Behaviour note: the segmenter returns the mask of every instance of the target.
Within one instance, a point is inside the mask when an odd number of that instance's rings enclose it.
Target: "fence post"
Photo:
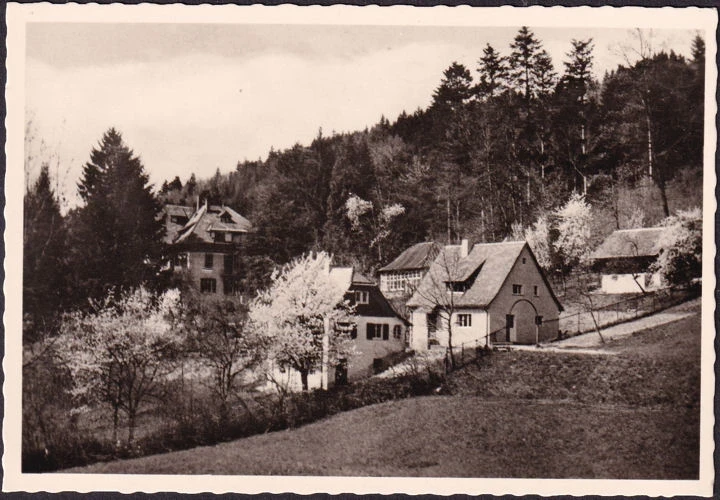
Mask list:
[[[577,324],[576,335],[580,333],[580,314],[578,311],[577,316]]]

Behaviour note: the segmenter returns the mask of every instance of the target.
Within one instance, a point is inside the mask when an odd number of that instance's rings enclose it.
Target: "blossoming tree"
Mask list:
[[[117,296],[112,295],[93,303],[94,312],[85,313],[77,312],[67,315],[62,325],[61,334],[56,343],[57,353],[69,370],[73,383],[70,391],[76,402],[78,409],[86,409],[92,405],[100,403],[109,405],[113,412],[113,442],[118,442],[119,415],[121,411],[127,415],[128,445],[133,443],[139,407],[161,394],[162,382],[174,367],[174,360],[181,341],[173,324],[178,312],[179,294],[175,289],[156,296],[143,288]]]
[[[325,369],[350,354],[352,349],[349,333],[339,325],[352,322],[352,307],[344,299],[345,290],[331,279],[330,272],[331,257],[324,252],[302,256],[273,274],[271,286],[255,299],[250,308],[250,317],[255,329],[270,338],[270,358],[279,367],[296,370],[300,374],[303,391],[308,391],[308,374],[318,369]]]

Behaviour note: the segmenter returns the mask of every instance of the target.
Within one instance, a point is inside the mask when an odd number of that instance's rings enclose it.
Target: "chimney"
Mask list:
[[[467,257],[467,256],[469,252],[469,243],[468,239],[462,239],[460,247],[460,257],[463,258]]]

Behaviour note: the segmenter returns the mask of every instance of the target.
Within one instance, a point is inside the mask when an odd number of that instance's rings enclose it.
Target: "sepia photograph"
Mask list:
[[[486,8],[50,5],[8,4],[5,314],[4,491],[95,491],[594,494],[713,494],[714,300],[716,10],[692,8]]]

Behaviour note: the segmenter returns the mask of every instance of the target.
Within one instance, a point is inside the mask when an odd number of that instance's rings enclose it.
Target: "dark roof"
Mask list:
[[[169,244],[173,242],[180,230],[184,227],[185,223],[179,224],[171,220],[172,217],[182,217],[189,219],[194,211],[193,207],[178,205],[167,204],[163,206],[163,213],[161,217],[164,218],[166,230],[164,241]]]
[[[163,207],[165,214],[173,216],[181,216],[189,218],[193,214],[195,210],[193,207],[188,206],[167,204]]]
[[[251,231],[252,227],[251,223],[245,218],[230,208],[225,206],[202,206],[192,215],[187,223],[177,234],[174,243],[180,243],[191,240],[211,243],[215,241],[213,233],[218,232],[245,233]],[[230,218],[231,222],[222,222],[223,215]]]
[[[346,298],[351,299],[353,290],[363,290],[369,292],[368,296],[369,300],[369,304],[357,304],[355,310],[356,314],[363,316],[386,317],[396,317],[407,323],[407,320],[400,315],[391,305],[374,282],[362,274],[356,271],[351,267],[332,267],[329,272],[331,281],[340,288],[346,290]]]
[[[617,230],[610,234],[596,250],[592,255],[592,258],[598,259],[627,258],[657,256],[658,252],[656,245],[660,236],[665,229],[661,227],[648,228]]]
[[[446,246],[435,259],[428,272],[407,304],[410,307],[421,307],[434,308],[447,293],[446,282],[464,282],[474,273],[478,273],[470,288],[463,293],[457,292],[454,302],[455,307],[487,307],[496,297],[521,253],[527,244],[523,241],[512,241],[510,242],[476,244],[465,258],[460,257],[461,246],[457,245]],[[562,307],[552,291],[539,266],[537,267],[558,306]]]
[[[404,251],[394,260],[385,266],[380,268],[378,272],[383,272],[401,270],[406,270],[421,269],[429,267],[433,260],[438,254],[442,247],[438,244],[434,242],[424,242],[413,245]]]
[[[352,284],[373,286],[377,284],[372,280],[368,278],[363,274],[353,270],[352,280]]]

